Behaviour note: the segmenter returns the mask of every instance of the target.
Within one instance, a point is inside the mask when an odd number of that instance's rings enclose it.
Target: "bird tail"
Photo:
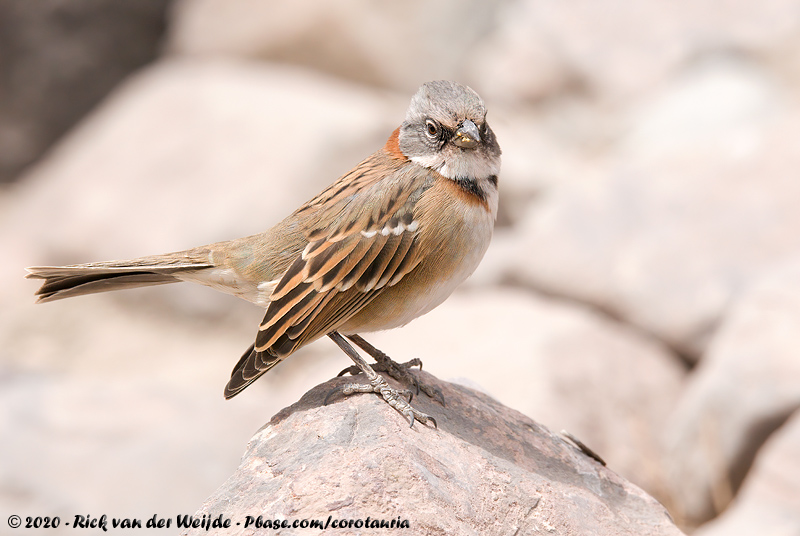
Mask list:
[[[190,256],[179,253],[148,257],[126,261],[113,261],[62,266],[44,266],[27,268],[28,273],[26,277],[32,279],[44,279],[43,283],[36,293],[38,304],[81,295],[177,282],[181,280],[178,274],[212,267],[212,264],[194,259]]]

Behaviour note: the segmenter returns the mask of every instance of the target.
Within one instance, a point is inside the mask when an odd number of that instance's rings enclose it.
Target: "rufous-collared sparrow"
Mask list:
[[[386,145],[265,233],[177,252],[135,259],[53,267],[30,267],[28,277],[46,280],[37,292],[39,303],[104,291],[183,281],[201,283],[267,308],[254,343],[239,360],[224,391],[226,399],[235,395],[297,349],[327,334],[366,373],[369,385],[347,384],[342,392],[376,392],[410,421],[436,421],[415,409],[370,366],[346,340],[346,336],[386,367],[388,358],[356,334],[399,327],[439,306],[476,268],[490,243],[498,204],[497,180],[501,151],[486,119],[486,107],[476,92],[465,86],[445,80],[425,83],[412,98],[404,123],[391,134]]]

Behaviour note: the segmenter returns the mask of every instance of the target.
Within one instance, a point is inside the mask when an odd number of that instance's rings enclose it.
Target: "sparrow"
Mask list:
[[[129,260],[27,268],[27,278],[43,279],[36,302],[45,302],[92,293],[185,281],[205,285],[244,299],[267,309],[254,341],[235,366],[223,394],[230,399],[298,349],[327,335],[351,358],[370,383],[344,385],[341,393],[376,392],[412,424],[437,421],[414,407],[375,370],[420,364],[417,360],[399,366],[357,334],[399,327],[437,307],[475,270],[489,246],[497,213],[501,150],[486,120],[487,110],[480,96],[471,88],[451,81],[434,81],[423,84],[413,96],[402,125],[393,131],[384,146],[271,229],[255,235],[181,251]],[[349,344],[348,339],[377,360],[375,369]]]

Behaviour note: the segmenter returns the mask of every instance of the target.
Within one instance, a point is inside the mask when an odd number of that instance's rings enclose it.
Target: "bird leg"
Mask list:
[[[375,359],[376,363],[373,368],[376,372],[384,372],[401,383],[414,387],[417,395],[421,390],[429,397],[437,400],[444,406],[445,404],[442,392],[437,388],[431,386],[424,383],[420,383],[417,377],[410,370],[411,367],[418,366],[422,369],[422,361],[416,358],[404,363],[397,363],[384,353],[359,336],[354,334],[345,336]],[[340,372],[338,377],[348,373],[353,374],[361,372],[357,367],[351,366]]]
[[[358,393],[374,392],[380,394],[389,405],[406,417],[412,427],[415,420],[425,424],[432,422],[435,428],[437,425],[435,419],[415,409],[403,398],[401,393],[390,386],[383,377],[379,375],[337,331],[332,331],[328,335],[353,361],[360,371],[365,374],[370,383],[365,385],[353,383],[347,384],[341,387],[341,393],[347,395]]]

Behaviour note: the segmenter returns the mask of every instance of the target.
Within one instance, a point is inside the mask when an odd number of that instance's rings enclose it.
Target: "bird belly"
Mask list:
[[[405,285],[403,281],[386,290],[342,328],[343,333],[369,332],[384,330],[404,326],[414,319],[431,311],[445,301],[452,293],[467,277],[473,273],[480,259],[473,264],[464,263],[461,270],[452,274],[448,279],[436,278],[430,281],[426,281],[422,278],[409,278]],[[408,289],[413,285],[413,290]]]

